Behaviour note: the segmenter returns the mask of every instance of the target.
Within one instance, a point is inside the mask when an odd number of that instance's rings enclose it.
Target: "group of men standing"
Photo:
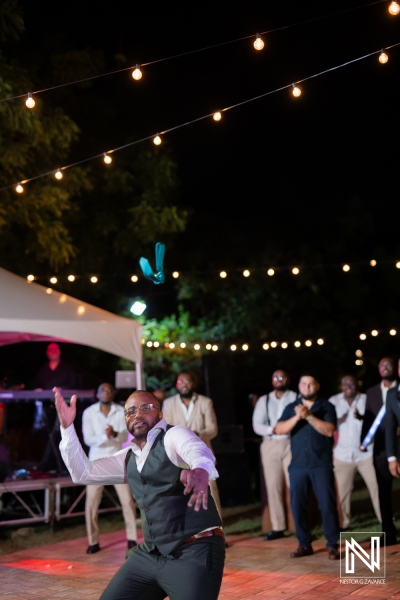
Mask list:
[[[268,507],[272,528],[263,538],[268,541],[283,537],[290,526],[290,517],[293,516],[299,547],[289,555],[296,558],[313,554],[311,529],[309,515],[310,487],[313,492],[321,512],[329,559],[334,560],[340,558],[338,547],[340,531],[349,528],[351,517],[351,498],[356,472],[360,473],[368,489],[375,514],[382,527],[381,545],[397,544],[397,534],[393,519],[392,492],[393,477],[400,477],[398,440],[400,433],[400,407],[395,360],[385,357],[378,362],[381,382],[367,390],[366,395],[359,391],[356,377],[346,374],[341,380],[341,392],[325,400],[319,396],[320,382],[315,374],[306,372],[301,375],[298,386],[299,394],[290,389],[289,374],[283,370],[276,370],[272,376],[272,391],[258,399],[254,408],[252,421],[254,432],[263,437],[260,448],[261,461],[267,490]],[[286,500],[290,490],[290,503]],[[380,421],[382,413],[386,409],[386,413]]]

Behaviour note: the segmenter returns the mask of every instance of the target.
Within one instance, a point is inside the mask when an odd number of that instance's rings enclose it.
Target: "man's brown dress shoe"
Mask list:
[[[298,548],[293,552],[290,555],[291,558],[296,558],[301,557],[308,556],[313,554],[313,550],[311,546],[298,546]]]
[[[331,560],[336,560],[340,559],[340,552],[334,547],[329,547],[328,550],[328,558]]]

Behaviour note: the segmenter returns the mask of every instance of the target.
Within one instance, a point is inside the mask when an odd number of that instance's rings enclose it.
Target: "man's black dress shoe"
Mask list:
[[[97,544],[91,545],[88,546],[86,553],[88,554],[92,554],[96,553],[100,551],[100,547],[98,543]]]
[[[128,550],[129,550],[137,546],[137,545],[136,541],[130,540],[128,540],[127,545]]]
[[[266,534],[263,539],[265,540],[263,541],[270,541],[278,539],[284,537],[284,531],[282,530],[272,530]]]

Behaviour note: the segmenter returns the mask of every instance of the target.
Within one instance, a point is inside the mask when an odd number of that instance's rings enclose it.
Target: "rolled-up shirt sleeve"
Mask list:
[[[166,432],[164,440],[165,448],[167,454],[170,460],[177,466],[184,469],[190,469],[201,468],[206,470],[209,475],[209,480],[218,478],[219,474],[215,466],[215,457],[212,452],[200,438],[196,434],[186,427],[182,426],[175,426]]]

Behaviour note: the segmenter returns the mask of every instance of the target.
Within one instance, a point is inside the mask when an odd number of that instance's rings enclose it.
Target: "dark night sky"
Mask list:
[[[283,220],[301,236],[328,222],[331,215],[344,210],[350,198],[357,196],[362,199],[364,209],[380,219],[383,211],[397,217],[398,193],[397,177],[399,116],[399,77],[400,46],[389,51],[389,63],[381,66],[376,55],[303,82],[301,99],[293,100],[288,88],[251,102],[246,101],[400,42],[400,17],[391,17],[387,10],[389,2],[330,1],[322,3],[304,1],[235,3],[199,1],[142,3],[119,0],[112,1],[54,3],[45,0],[35,3],[23,1],[28,35],[34,41],[39,35],[62,30],[76,48],[89,45],[106,50],[110,72],[122,66],[113,59],[119,53],[127,58],[122,67],[159,60],[145,69],[143,80],[138,84],[132,81],[128,72],[103,78],[94,84],[94,89],[114,95],[120,109],[122,128],[111,140],[101,126],[102,114],[93,113],[99,120],[98,144],[91,153],[124,144],[133,131],[138,138],[189,122],[224,107],[246,103],[227,112],[219,125],[208,119],[174,130],[167,137],[176,155],[182,187],[182,205],[195,207],[198,220],[210,227],[213,217],[232,218],[245,232],[264,232]],[[260,53],[252,49],[252,39],[228,43],[264,31],[265,49]],[[209,49],[170,60],[161,60],[202,48]]]

